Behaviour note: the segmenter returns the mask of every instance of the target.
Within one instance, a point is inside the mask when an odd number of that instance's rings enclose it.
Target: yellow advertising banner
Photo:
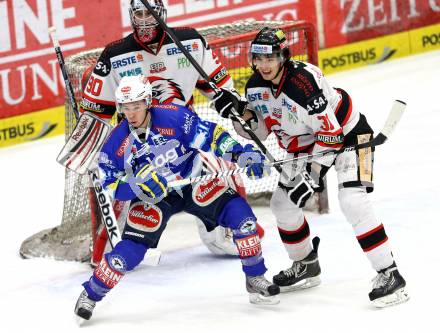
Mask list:
[[[0,119],[0,148],[10,146],[16,144],[59,135],[64,133],[65,120],[64,111],[64,106],[62,106],[40,111],[26,114],[14,117]]]
[[[412,53],[419,53],[434,50],[440,49],[440,24],[435,24],[437,25],[433,25],[409,31],[409,35]]]
[[[363,41],[349,44],[343,46],[331,48],[319,51],[319,60],[320,66],[324,73],[327,74],[356,68],[406,56],[408,56],[411,52],[408,36],[408,32],[405,32],[382,37]]]

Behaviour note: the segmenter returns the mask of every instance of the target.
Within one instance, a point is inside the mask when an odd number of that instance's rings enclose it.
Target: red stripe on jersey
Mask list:
[[[342,128],[340,128],[336,130],[331,132],[325,131],[319,131],[314,134],[316,135],[320,135],[333,136],[337,136],[341,134],[342,134],[343,131]]]
[[[342,147],[343,146],[342,142],[341,144],[327,144],[323,142],[319,141],[317,141],[316,144],[322,147],[331,148],[333,148],[338,149]]]
[[[81,108],[80,107],[80,112],[81,114],[85,112],[87,112],[91,113],[101,119],[110,119],[114,116],[113,115],[102,113],[96,112],[92,110],[85,110]]]
[[[113,106],[116,106],[116,103],[113,101],[108,101],[96,99],[88,95],[83,94],[82,97],[83,98],[96,103],[101,104]]]

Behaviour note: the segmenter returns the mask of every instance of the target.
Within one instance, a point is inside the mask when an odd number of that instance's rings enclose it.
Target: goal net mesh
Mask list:
[[[94,195],[90,189],[90,183],[88,175],[81,176],[71,171],[66,169],[65,178],[64,204],[61,224],[54,228],[42,231],[25,240],[21,246],[20,253],[24,258],[39,257],[50,257],[61,260],[89,261],[96,231],[90,226],[98,224],[91,222],[99,220],[99,216],[95,207]],[[223,25],[212,26],[198,29],[233,77],[235,87],[242,95],[246,83],[252,72],[248,63],[248,53],[250,44],[257,32],[266,26],[273,27],[280,27],[285,31],[288,44],[295,59],[317,64],[317,40],[314,28],[311,24],[303,21],[247,21]],[[66,59],[66,66],[70,80],[72,84],[77,102],[80,101],[84,80],[84,72],[94,65],[103,48],[99,48],[78,53]],[[276,187],[279,176],[277,172],[273,171],[270,177],[266,177],[260,180],[252,181],[244,179],[247,192],[253,205],[265,203]],[[195,90],[194,95],[194,104],[196,112],[204,119],[219,123],[243,143],[247,141],[236,135],[230,120],[219,117],[206,98]],[[74,129],[76,121],[72,107],[66,98],[65,109],[65,130],[66,140]],[[309,205],[309,209],[324,213],[328,208],[326,193],[314,196]],[[270,136],[264,143],[269,150],[276,159],[283,159],[284,153],[279,147],[274,137]]]

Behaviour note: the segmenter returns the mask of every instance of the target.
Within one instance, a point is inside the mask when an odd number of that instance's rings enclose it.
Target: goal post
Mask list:
[[[89,261],[100,226],[100,219],[96,205],[96,200],[90,188],[89,178],[75,173],[66,168],[63,211],[61,224],[51,229],[41,231],[25,240],[20,249],[20,254],[25,258],[40,257],[49,257],[60,260]],[[259,30],[266,26],[282,28],[285,32],[288,44],[294,59],[305,61],[318,65],[318,44],[316,31],[312,23],[304,21],[247,21],[213,26],[197,29],[206,40],[228,70],[234,81],[236,89],[243,94],[245,85],[252,72],[248,62],[248,53],[250,44]],[[82,90],[90,67],[94,65],[103,49],[99,48],[78,53],[66,59],[66,68],[74,90],[76,101],[80,101]],[[252,180],[244,179],[246,189],[252,205],[259,204],[268,204],[268,199],[277,186],[279,175],[274,171],[271,175],[260,180]],[[241,143],[250,142],[236,135],[230,120],[222,118],[213,110],[209,101],[196,90],[194,94],[194,108],[201,118],[222,124]],[[328,212],[328,202],[326,190],[322,193],[315,195],[308,205],[309,209],[322,213]],[[76,123],[72,106],[66,98],[65,111],[65,136],[69,137]],[[271,136],[263,142],[276,159],[282,159],[286,153],[279,148],[275,138]]]

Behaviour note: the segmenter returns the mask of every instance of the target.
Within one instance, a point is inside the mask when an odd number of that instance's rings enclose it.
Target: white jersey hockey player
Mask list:
[[[279,142],[279,146],[287,151],[287,158],[303,153],[314,153],[338,150],[342,147],[365,142],[372,139],[373,132],[365,117],[354,108],[350,97],[344,90],[331,87],[319,68],[305,62],[290,60],[290,54],[283,30],[264,28],[257,35],[251,45],[250,61],[254,73],[246,84],[246,97],[249,102],[245,118],[251,123],[260,139],[264,140],[270,133],[274,133]],[[346,218],[353,227],[358,242],[374,269],[378,272],[369,296],[374,305],[382,307],[403,302],[408,299],[404,280],[397,269],[383,224],[375,217],[372,206],[366,194],[373,191],[373,149],[365,148],[336,155],[332,154],[324,156],[312,163],[287,163],[283,165],[283,172],[279,184],[271,199],[271,209],[276,217],[280,237],[293,263],[291,267],[274,276],[273,281],[285,291],[312,287],[320,283],[320,269],[317,252],[320,238],[315,238],[312,245],[309,226],[302,209],[314,192],[323,190],[322,179],[331,166],[335,166],[339,188],[339,203]],[[237,125],[236,129],[241,135],[246,136]]]
[[[224,65],[220,61],[204,39],[195,29],[184,27],[171,29],[187,50],[222,91],[216,95],[209,85],[194,68],[182,52],[173,41],[160,27],[141,1],[137,0],[131,0],[129,11],[133,32],[121,40],[115,41],[107,45],[100,56],[84,88],[81,109],[92,113],[102,118],[111,119],[116,110],[114,93],[122,77],[142,74],[147,76],[153,88],[153,104],[165,104],[172,103],[182,105],[191,108],[193,101],[193,91],[196,87],[202,94],[214,100],[214,104],[221,116],[228,118],[233,104],[240,100],[240,96],[233,88],[233,81]],[[207,233],[202,223],[198,222],[199,232],[202,240],[211,252],[219,254],[227,254],[238,255],[237,250],[232,241],[231,233],[226,228],[218,227],[213,232]],[[166,9],[161,0],[148,0],[152,7],[162,19],[166,21]],[[245,197],[245,190],[243,186],[238,185],[237,190]],[[233,182],[240,184],[242,183],[236,178]],[[259,225],[260,236],[264,232]]]

